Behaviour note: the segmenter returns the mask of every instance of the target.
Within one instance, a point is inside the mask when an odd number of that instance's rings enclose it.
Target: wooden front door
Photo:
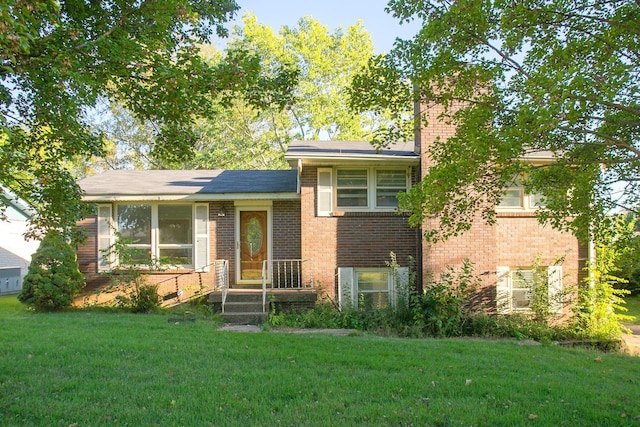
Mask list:
[[[261,281],[262,275],[263,261],[268,260],[269,237],[268,234],[268,215],[267,211],[243,211],[239,212],[239,220],[240,234],[239,251],[240,281]]]

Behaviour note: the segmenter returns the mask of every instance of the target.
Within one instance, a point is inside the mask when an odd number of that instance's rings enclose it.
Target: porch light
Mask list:
[[[225,217],[226,215],[226,210],[224,205],[222,206],[221,206],[218,213],[218,217]]]

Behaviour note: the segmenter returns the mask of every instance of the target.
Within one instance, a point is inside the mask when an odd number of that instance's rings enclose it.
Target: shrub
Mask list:
[[[425,334],[436,337],[459,336],[463,334],[463,324],[471,313],[468,308],[468,301],[481,280],[473,276],[473,264],[466,258],[459,272],[451,268],[442,273],[438,281],[432,281],[426,285],[423,293],[414,297],[412,305],[413,319],[417,327],[421,329]]]
[[[528,315],[495,316],[482,311],[474,311],[469,304],[475,290],[480,284],[480,279],[474,276],[473,265],[469,260],[465,260],[459,271],[449,267],[437,280],[426,280],[427,285],[422,293],[415,292],[415,273],[411,267],[407,286],[396,286],[397,293],[396,304],[382,308],[365,308],[365,304],[359,304],[360,309],[348,304],[339,311],[336,303],[327,297],[320,300],[313,309],[305,312],[290,312],[276,313],[273,303],[269,319],[271,325],[310,328],[345,328],[385,335],[422,338],[427,336],[442,337],[468,336],[490,338],[506,338],[529,339],[545,343],[577,337],[569,327],[550,327],[547,321],[549,316],[549,300],[541,290],[533,311]],[[391,254],[391,262],[387,264],[394,271],[398,271],[395,257]],[[538,280],[541,289],[545,290],[546,281],[543,277]]]
[[[160,298],[157,292],[157,285],[141,284],[137,284],[126,293],[116,297],[116,305],[127,309],[135,313],[148,313],[156,311],[160,305]]]
[[[23,289],[17,298],[23,303],[40,311],[54,311],[71,305],[75,296],[85,287],[85,279],[79,268],[75,252],[70,244],[66,242],[60,233],[56,231],[49,231],[43,239],[39,247],[33,256],[23,283]]]
[[[623,297],[631,291],[618,287],[627,281],[616,276],[616,265],[623,251],[616,246],[619,236],[614,230],[600,239],[596,247],[597,255],[595,263],[587,266],[589,275],[578,288],[577,292],[578,296],[577,301],[573,309],[574,315],[570,326],[578,337],[606,341],[619,341],[622,334],[626,329],[621,322],[631,320],[631,317],[621,313],[627,311]]]
[[[118,262],[108,274],[112,284],[105,292],[117,292],[118,294],[115,298],[115,305],[135,313],[147,313],[156,311],[161,305],[160,297],[157,292],[157,285],[151,285],[146,283],[149,271],[160,271],[158,262],[153,259],[145,259],[140,256],[140,249],[130,246],[131,240],[124,237],[116,232],[116,242],[108,249],[107,253],[114,254]]]

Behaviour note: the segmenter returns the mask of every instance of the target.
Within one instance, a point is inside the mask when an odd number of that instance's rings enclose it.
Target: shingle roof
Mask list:
[[[300,158],[304,159],[321,158],[364,159],[370,160],[373,159],[381,160],[400,159],[419,159],[419,155],[414,150],[414,142],[398,142],[390,144],[388,147],[377,150],[368,141],[292,141],[285,155],[286,160],[291,160]]]
[[[217,195],[245,193],[255,194],[278,193],[297,193],[297,172],[293,170],[150,170],[143,171],[135,170],[111,170],[98,175],[82,179],[78,183],[87,196],[144,196]]]

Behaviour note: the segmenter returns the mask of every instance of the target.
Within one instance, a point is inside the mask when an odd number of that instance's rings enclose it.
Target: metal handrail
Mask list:
[[[222,295],[221,310],[223,314],[225,311],[225,306],[226,300],[229,290],[229,260],[216,260],[216,269],[217,271],[218,262],[221,261],[222,265],[222,269],[221,273],[222,275],[221,279],[222,285]],[[216,273],[216,283],[218,278]]]
[[[267,275],[268,277],[267,271],[271,271],[267,269],[268,264],[268,260],[263,261],[262,272],[262,299],[263,313],[267,312],[266,311],[266,291]]]
[[[229,288],[228,260],[216,260],[213,262],[197,269],[188,270],[180,273],[175,274],[158,282],[153,284],[159,287],[164,284],[171,281],[175,282],[176,291],[175,292],[175,298],[181,302],[181,296],[184,294],[178,283],[179,279],[193,274],[197,274],[200,276],[199,280],[200,288],[198,292],[201,293],[207,289],[202,283],[202,279],[201,275],[206,272],[204,270],[209,267],[214,266],[214,282],[213,290],[221,289],[223,292],[223,303],[226,298],[226,294]],[[102,302],[99,304],[111,304],[117,299],[117,294],[114,298]],[[110,290],[105,290],[96,294],[96,305],[98,300],[98,294],[107,292],[111,293],[117,289]],[[218,269],[220,264],[222,264],[221,274],[218,274]]]
[[[313,288],[313,278],[306,282],[303,282],[302,273],[303,264],[311,261],[311,259],[280,259],[278,260],[264,261],[263,266],[263,281],[271,281],[271,289],[298,289]],[[267,262],[270,263],[271,269],[265,269],[264,266]],[[269,277],[265,277],[265,272],[269,273]]]

